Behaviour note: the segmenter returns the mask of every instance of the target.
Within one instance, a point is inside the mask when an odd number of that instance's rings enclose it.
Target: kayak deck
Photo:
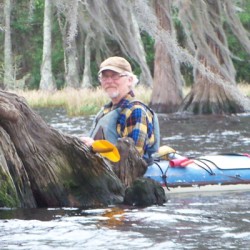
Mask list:
[[[219,191],[224,190],[245,190],[250,189],[250,157],[245,155],[231,154],[221,155],[204,156],[187,162],[187,165],[174,166],[170,164],[170,162],[165,160],[156,162],[149,166],[144,176],[144,177],[153,179],[158,182],[163,186],[165,186],[167,190],[174,193],[187,192]]]

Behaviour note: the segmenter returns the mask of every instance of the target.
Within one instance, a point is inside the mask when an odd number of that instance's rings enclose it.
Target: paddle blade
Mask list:
[[[92,150],[95,152],[101,153],[112,152],[115,147],[113,144],[106,140],[95,140],[92,145]]]
[[[93,142],[92,146],[92,150],[95,152],[99,153],[104,157],[108,159],[113,162],[118,162],[120,159],[120,155],[118,150],[117,147],[108,141],[106,140],[97,140]]]
[[[112,152],[99,153],[102,155],[102,156],[108,159],[113,162],[117,162],[120,161],[120,156],[119,152],[116,147],[115,147]]]

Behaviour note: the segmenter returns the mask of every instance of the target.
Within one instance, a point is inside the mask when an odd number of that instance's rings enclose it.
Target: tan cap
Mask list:
[[[132,74],[132,69],[130,63],[125,59],[121,57],[116,57],[110,57],[101,63],[99,73],[98,71],[99,75],[102,71],[106,70],[110,70],[114,71],[118,73],[123,73],[124,71],[131,72]]]

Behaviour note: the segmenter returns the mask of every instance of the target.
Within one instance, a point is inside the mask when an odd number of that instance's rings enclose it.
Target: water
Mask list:
[[[230,249],[249,249],[250,239],[250,191],[241,191],[237,192],[224,192],[180,195],[170,196],[164,206],[153,206],[146,208],[137,208],[121,206],[84,210],[77,208],[20,209],[9,209],[5,208],[0,210],[0,249],[42,249],[97,249],[123,250],[144,249]],[[211,153],[228,152],[242,153],[246,152],[250,153],[249,147],[250,143],[250,114],[246,114],[239,116],[226,117],[216,116],[199,116],[159,115],[162,138],[161,144],[168,145],[176,149],[182,154],[189,156],[194,156]],[[46,122],[62,132],[77,136],[88,133],[93,117],[83,118],[85,117],[68,118],[63,110],[38,110]]]
[[[189,156],[195,156],[214,153],[226,153],[237,152],[239,153],[250,152],[250,113],[236,116],[196,116],[184,114],[180,115],[181,114],[166,115],[160,114],[159,118],[161,133],[161,145],[168,145],[172,147],[182,154]],[[50,124],[55,128],[65,133],[77,136],[82,135],[87,135],[92,123],[94,116],[86,117],[76,117],[72,118],[68,117],[63,109],[50,110],[44,109],[37,110],[45,121]]]

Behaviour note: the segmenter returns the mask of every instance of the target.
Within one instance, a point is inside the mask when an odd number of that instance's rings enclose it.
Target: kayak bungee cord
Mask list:
[[[196,159],[196,161],[198,161],[204,164],[209,168],[211,172],[210,173],[207,169],[195,162],[193,163],[195,163],[200,167],[208,172],[209,174],[214,175],[216,174],[211,170],[211,168],[203,161],[206,161],[212,164],[217,168],[220,169],[217,164],[216,164],[212,161],[207,159],[201,158],[200,159]],[[236,179],[241,181],[245,181],[245,180],[240,177],[240,176],[241,175],[237,176],[238,175],[234,176],[224,174],[221,175],[228,177],[229,177],[233,179]],[[246,181],[247,182],[248,184],[248,181]],[[234,155],[236,155],[235,153]]]
[[[166,174],[169,167],[169,164],[168,166],[165,172],[165,174],[163,171],[161,167],[157,162],[158,161],[154,161],[154,162],[158,167],[160,170],[162,174],[161,176],[168,191],[170,191],[170,190],[167,183],[167,175]]]
[[[194,162],[195,164],[206,171],[211,175],[215,175],[215,174],[212,170],[207,163],[203,162],[206,161],[207,161],[214,165],[214,166],[218,168],[218,167],[215,163],[211,161],[206,159],[201,158],[199,159],[195,159]],[[203,166],[197,163],[197,161],[203,163],[206,167]],[[207,167],[208,169],[205,168]]]

